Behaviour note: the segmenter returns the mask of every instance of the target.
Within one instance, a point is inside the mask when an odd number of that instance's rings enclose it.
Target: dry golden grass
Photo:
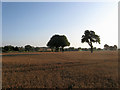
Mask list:
[[[99,51],[97,52],[93,52],[92,54],[89,52],[63,52],[65,53],[59,52],[46,52],[20,53],[6,53],[8,54],[3,53],[3,55],[12,54],[18,54],[14,56],[3,56],[2,61],[3,64],[2,69],[2,84],[3,88],[51,88],[99,88],[117,88],[118,86],[118,52],[116,51]],[[24,54],[22,55],[18,55],[19,54]]]

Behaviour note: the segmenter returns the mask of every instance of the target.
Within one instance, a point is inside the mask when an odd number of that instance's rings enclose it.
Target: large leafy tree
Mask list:
[[[60,36],[60,42],[61,40],[60,44],[62,48],[62,51],[64,51],[64,47],[67,46],[71,45],[70,44],[67,39],[65,35],[61,35],[63,36]]]
[[[84,36],[83,34],[82,37],[81,41],[82,43],[87,42],[91,48],[91,54],[93,51],[93,43],[95,43],[95,42],[100,44],[100,37],[97,35],[96,35],[94,31],[85,30],[87,31],[84,32]]]
[[[67,39],[65,35],[53,35],[52,37],[47,44],[47,46],[51,48],[52,49],[56,48],[55,49],[57,52],[61,46],[62,50],[63,51],[64,51],[64,47],[67,46],[71,45],[70,44]]]

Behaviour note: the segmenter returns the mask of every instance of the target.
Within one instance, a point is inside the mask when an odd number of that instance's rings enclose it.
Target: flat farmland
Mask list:
[[[2,87],[5,88],[117,88],[118,86],[118,52],[116,51],[96,51],[91,54],[90,52],[86,51],[82,51],[76,52],[78,51],[74,52],[43,52],[15,53],[3,53],[2,60]]]

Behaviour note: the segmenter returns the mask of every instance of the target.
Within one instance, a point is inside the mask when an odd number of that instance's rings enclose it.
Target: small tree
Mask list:
[[[114,50],[117,50],[117,45],[114,45]]]
[[[93,51],[93,43],[97,42],[96,43],[98,42],[100,45],[100,37],[97,35],[96,35],[94,31],[85,30],[87,31],[84,32],[84,36],[83,34],[81,41],[82,43],[87,42],[88,44],[91,48],[91,54]]]
[[[19,52],[24,52],[25,50],[25,48],[23,47],[19,47]]]
[[[14,49],[14,51],[19,51],[19,48],[16,46]]]
[[[32,51],[33,50],[32,46],[28,45],[25,46],[25,51]]]
[[[104,50],[109,50],[109,45],[105,44],[104,46]]]

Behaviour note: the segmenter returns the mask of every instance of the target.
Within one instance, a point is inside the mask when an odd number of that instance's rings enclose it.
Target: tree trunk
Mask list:
[[[56,47],[56,52],[60,51],[59,50],[59,47]]]
[[[64,47],[62,47],[62,52],[64,52]]]
[[[93,53],[93,46],[91,46],[91,53]]]
[[[53,48],[51,50],[53,53]]]
[[[91,48],[91,53],[93,53],[93,47],[92,42],[90,42],[88,43]]]

